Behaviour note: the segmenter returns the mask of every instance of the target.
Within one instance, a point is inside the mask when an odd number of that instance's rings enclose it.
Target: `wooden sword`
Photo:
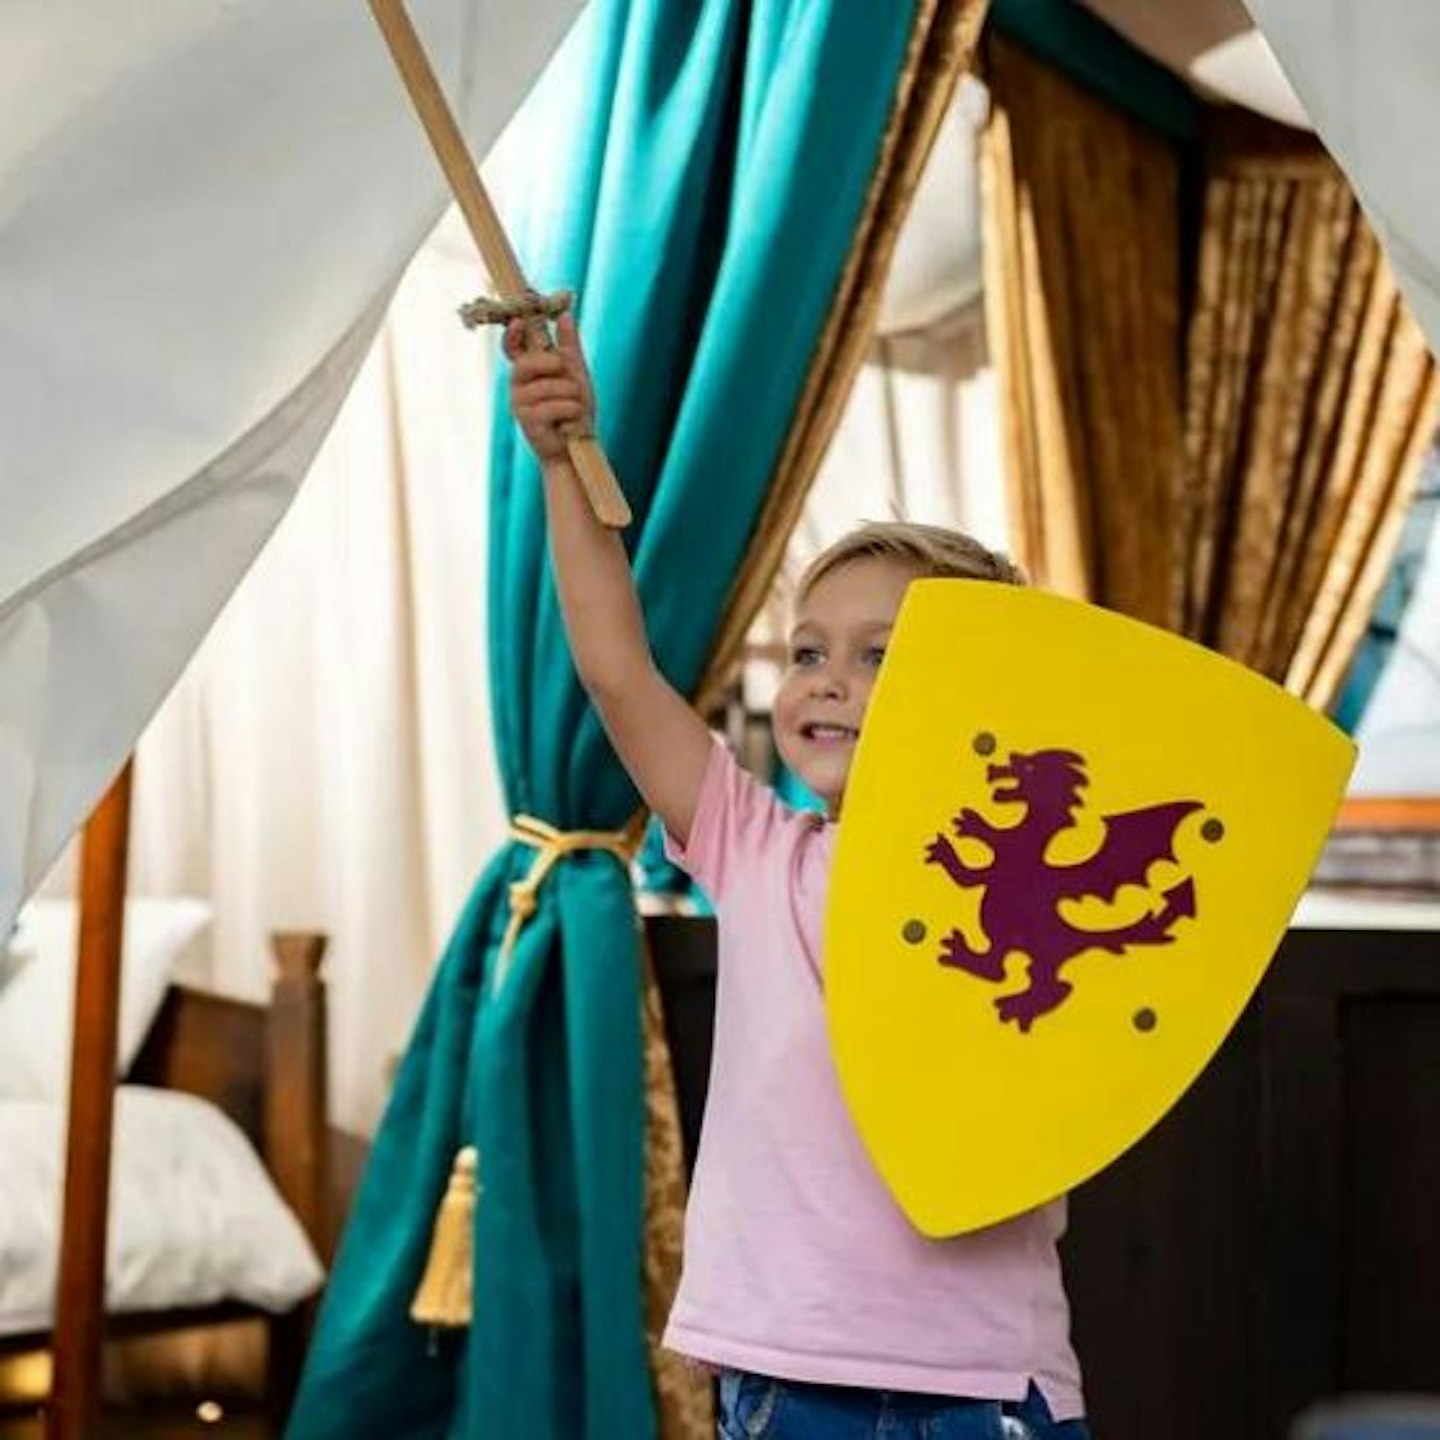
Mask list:
[[[370,7],[460,210],[470,230],[502,302],[523,316],[529,348],[554,348],[545,303],[526,281],[510,242],[446,100],[402,0],[369,0]],[[630,524],[632,513],[600,444],[593,434],[573,423],[562,428],[570,458],[597,521],[617,530]]]

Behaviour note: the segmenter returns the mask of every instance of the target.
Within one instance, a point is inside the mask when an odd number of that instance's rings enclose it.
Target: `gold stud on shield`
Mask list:
[[[912,586],[886,654],[847,789],[825,930],[826,996],[832,1040],[843,1090],[863,1140],[897,1201],[922,1232],[939,1237],[974,1230],[1050,1200],[1101,1169],[1143,1135],[1200,1073],[1244,1008],[1283,935],[1341,799],[1355,749],[1341,732],[1275,685],[1197,645],[1098,608],[1011,586],[941,579]]]

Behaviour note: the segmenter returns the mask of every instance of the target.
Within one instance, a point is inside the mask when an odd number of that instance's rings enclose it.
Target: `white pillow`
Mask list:
[[[76,974],[78,907],[75,901],[35,899],[21,911],[15,944],[35,951],[0,991],[0,1097],[61,1100],[68,1092]],[[126,902],[117,1062],[119,1075],[126,1072],[146,1038],[181,956],[212,919],[209,905],[194,899],[131,899]]]
[[[201,1307],[232,1298],[278,1313],[317,1290],[324,1274],[310,1243],[242,1132],[214,1105],[186,1094],[124,1085],[117,1092],[106,1266],[106,1309],[110,1313]],[[41,1101],[11,1101],[0,1106],[0,1264],[0,1335],[45,1331],[51,1326],[59,1248],[63,1159],[63,1106]]]

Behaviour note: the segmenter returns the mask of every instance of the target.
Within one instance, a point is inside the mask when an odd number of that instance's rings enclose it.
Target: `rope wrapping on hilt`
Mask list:
[[[488,325],[505,326],[516,320],[532,325],[548,325],[572,307],[574,298],[572,292],[562,291],[546,295],[535,291],[528,291],[520,295],[509,297],[481,296],[460,306],[457,313],[468,330]]]

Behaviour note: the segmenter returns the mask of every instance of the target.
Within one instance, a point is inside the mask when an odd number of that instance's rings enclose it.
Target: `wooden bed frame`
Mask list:
[[[313,1302],[277,1317],[241,1304],[106,1317],[103,1310],[105,1254],[131,771],[128,765],[86,824],[81,859],[80,927],[63,1234],[53,1332],[0,1338],[0,1354],[50,1348],[55,1369],[45,1422],[47,1440],[87,1440],[99,1432],[101,1347],[104,1337],[154,1333],[263,1317],[268,1329],[267,1406],[279,1417],[288,1410],[313,1319]],[[253,1004],[173,985],[127,1077],[130,1081],[189,1093],[217,1104],[251,1140],[284,1199],[323,1258],[328,1259],[326,1024],[323,982],[318,974],[326,940],[313,932],[272,935],[275,968],[269,1005]]]

